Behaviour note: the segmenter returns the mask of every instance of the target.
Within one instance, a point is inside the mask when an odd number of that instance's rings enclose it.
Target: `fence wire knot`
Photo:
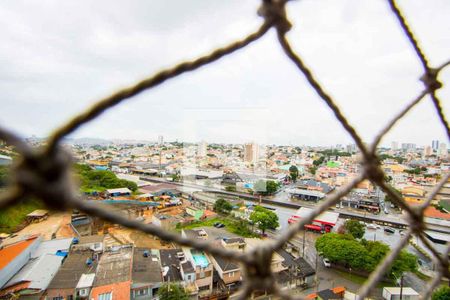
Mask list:
[[[72,159],[71,155],[59,145],[55,150],[48,153],[41,151],[31,151],[22,157],[14,167],[13,178],[13,182],[21,187],[29,195],[36,196],[43,200],[48,207],[60,210],[71,207],[73,197],[68,193],[74,193],[73,176],[71,171]]]
[[[420,77],[420,79],[424,84],[427,90],[433,92],[442,87],[444,85],[437,79],[440,69],[436,68],[431,68],[427,70],[427,71],[424,75]]]
[[[279,32],[284,33],[290,30],[292,26],[290,22],[288,21],[286,13],[285,7],[287,0],[263,0],[262,6],[258,9],[258,15],[262,16],[265,20],[267,24],[270,24],[276,27]]]
[[[252,290],[266,290],[272,292],[275,288],[275,279],[271,267],[272,257],[274,252],[273,249],[264,246],[260,246],[250,253],[250,262],[246,264],[245,269],[245,276],[247,280],[247,284],[249,284]]]

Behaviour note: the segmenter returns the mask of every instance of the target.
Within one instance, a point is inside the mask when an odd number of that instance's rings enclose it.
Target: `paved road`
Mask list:
[[[237,197],[244,198],[250,201],[259,202],[260,197],[242,193],[226,191],[222,189],[200,185],[188,182],[172,182],[162,178],[154,177],[139,177],[141,180],[153,182],[165,183],[188,187],[210,192],[214,192]],[[371,222],[381,222],[388,223],[395,226],[408,226],[407,222],[397,216],[381,214],[379,215],[350,211],[346,209],[333,209],[333,211],[338,212],[343,217],[355,218]],[[295,209],[296,208],[305,207],[314,208],[316,205],[312,203],[310,204],[291,200],[284,191],[282,191],[273,197],[262,197],[260,200],[272,202],[271,204],[277,206],[277,207],[282,206],[286,207],[286,204]],[[428,224],[428,229],[434,231],[446,233],[450,234],[450,227],[443,224]]]

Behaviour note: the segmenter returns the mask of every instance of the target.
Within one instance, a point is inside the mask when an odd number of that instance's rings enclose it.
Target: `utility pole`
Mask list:
[[[305,246],[306,234],[306,230],[303,230],[303,243],[302,247],[303,249],[302,254],[303,259],[305,255]]]
[[[403,294],[402,296],[403,289],[403,277],[404,277],[402,273],[400,280],[400,300],[402,300],[402,299]]]

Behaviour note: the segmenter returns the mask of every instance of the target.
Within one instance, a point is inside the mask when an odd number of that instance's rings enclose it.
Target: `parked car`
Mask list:
[[[222,228],[226,226],[222,223],[218,222],[217,222],[212,225],[217,228]]]
[[[324,266],[328,268],[331,267],[331,261],[330,263],[329,259],[325,258],[323,260]]]
[[[384,229],[385,232],[393,234],[395,233],[395,229],[391,227],[386,226]]]

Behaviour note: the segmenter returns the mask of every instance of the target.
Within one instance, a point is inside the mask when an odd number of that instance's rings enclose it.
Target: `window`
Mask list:
[[[52,300],[63,300],[65,299],[61,296],[57,296],[59,297],[53,297]]]
[[[79,296],[87,296],[88,294],[87,289],[80,289],[78,293],[79,293]]]
[[[229,274],[228,272],[228,277],[233,277],[235,274],[235,272],[230,272]]]
[[[68,295],[67,298],[67,300],[73,300],[74,299],[73,295]]]
[[[140,296],[147,295],[148,291],[146,287],[145,289],[139,289],[135,291],[135,295],[138,296]]]
[[[191,281],[191,275],[187,275],[187,280],[190,281]]]
[[[99,294],[98,300],[112,300],[112,293],[110,292],[111,293],[107,293]]]

